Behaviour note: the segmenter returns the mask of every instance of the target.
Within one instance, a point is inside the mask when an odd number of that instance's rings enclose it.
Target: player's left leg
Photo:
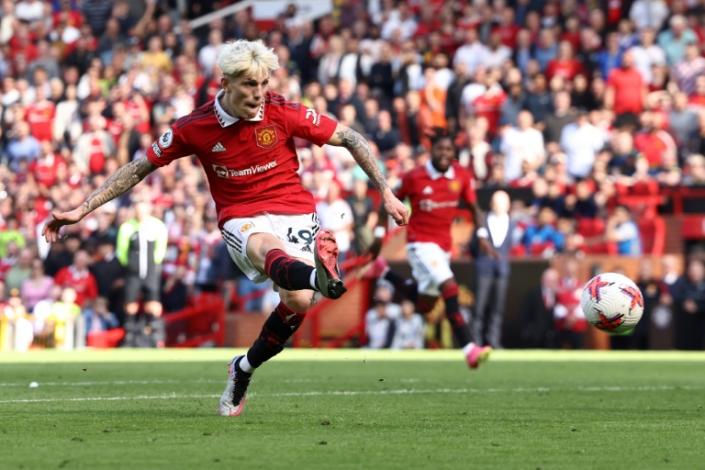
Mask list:
[[[312,305],[315,291],[309,290],[290,291],[280,290],[281,301],[270,315],[263,326],[259,336],[245,355],[234,358],[228,366],[228,379],[225,390],[220,398],[219,413],[223,416],[239,416],[243,411],[246,400],[246,394],[253,372],[262,364],[281,352],[289,339],[297,330],[305,318],[305,312]]]

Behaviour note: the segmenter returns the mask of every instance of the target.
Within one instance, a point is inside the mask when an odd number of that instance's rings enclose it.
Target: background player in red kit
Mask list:
[[[474,183],[471,174],[455,161],[455,148],[450,136],[440,129],[432,139],[431,158],[424,166],[418,167],[404,175],[401,186],[397,193],[399,199],[409,198],[412,209],[407,232],[407,256],[412,269],[413,280],[403,277],[389,269],[383,258],[377,257],[367,274],[372,277],[384,277],[406,296],[415,301],[420,312],[426,313],[432,309],[439,296],[443,296],[447,317],[450,322],[456,342],[461,346],[469,366],[475,368],[488,357],[491,349],[472,343],[469,327],[460,311],[458,299],[458,286],[450,267],[451,225],[461,201],[470,207],[477,227],[483,219],[475,203]],[[481,240],[482,249],[492,251],[486,240]]]
[[[345,290],[337,270],[337,247],[332,233],[318,230],[313,197],[304,189],[297,173],[298,163],[293,137],[303,138],[317,145],[329,144],[346,147],[380,191],[385,208],[398,223],[406,224],[409,212],[387,185],[365,139],[356,132],[323,115],[267,91],[270,74],[279,67],[277,56],[260,41],[239,40],[224,45],[217,61],[223,76],[217,97],[176,122],[148,149],[147,158],[137,159],[119,169],[78,208],[64,213],[55,213],[43,231],[48,242],[56,241],[61,226],[77,222],[104,203],[126,192],[157,168],[178,158],[195,154],[203,166],[217,210],[220,228],[232,258],[246,275],[257,282],[270,278],[279,288],[281,302],[266,321],[258,338],[245,355],[234,358],[229,364],[226,388],[220,400],[219,413],[225,416],[237,416],[242,412],[247,388],[254,369],[280,352],[286,342],[302,323],[306,312],[314,301],[314,290],[329,298],[338,298]],[[296,233],[297,237],[287,237],[288,233]]]

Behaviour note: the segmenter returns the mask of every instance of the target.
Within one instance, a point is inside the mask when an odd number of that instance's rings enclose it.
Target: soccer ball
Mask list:
[[[642,293],[635,283],[625,276],[617,273],[602,273],[589,280],[583,289],[581,297],[581,307],[587,320],[595,327],[610,334],[617,335],[629,334],[642,317],[644,304]]]

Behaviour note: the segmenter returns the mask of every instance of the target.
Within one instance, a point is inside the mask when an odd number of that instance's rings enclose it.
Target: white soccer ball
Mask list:
[[[587,320],[595,327],[610,334],[617,335],[629,334],[642,317],[644,304],[642,293],[635,283],[624,275],[616,273],[602,273],[589,280],[583,289],[581,297],[581,306]]]

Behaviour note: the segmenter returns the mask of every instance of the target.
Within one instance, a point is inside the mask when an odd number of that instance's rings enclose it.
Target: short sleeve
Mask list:
[[[194,153],[190,146],[187,143],[184,134],[184,127],[179,125],[178,121],[166,131],[147,149],[147,158],[150,162],[159,167],[167,165],[172,161],[179,158],[190,155]]]
[[[312,108],[308,108],[297,103],[285,107],[285,113],[287,122],[287,126],[291,135],[305,139],[317,145],[321,146],[330,140],[337,126],[337,121],[323,114],[319,113]]]

